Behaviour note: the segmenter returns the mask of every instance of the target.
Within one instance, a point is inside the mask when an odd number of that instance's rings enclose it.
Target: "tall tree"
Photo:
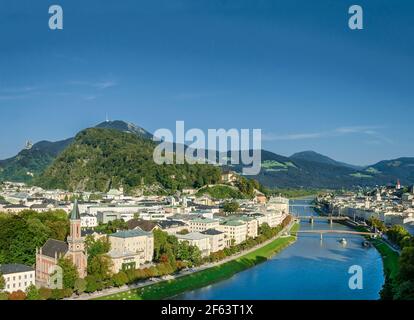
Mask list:
[[[111,275],[112,263],[111,259],[106,255],[98,255],[94,257],[93,257],[88,265],[88,274],[94,276],[97,281],[103,281],[109,279]]]
[[[5,287],[5,280],[2,274],[0,272],[0,290],[3,290]]]
[[[40,300],[40,296],[39,291],[36,287],[35,285],[32,285],[28,287],[26,291],[26,299],[29,300]]]
[[[90,261],[95,257],[99,255],[105,254],[109,252],[111,247],[111,246],[109,241],[107,237],[96,240],[93,236],[87,236],[85,241],[86,247],[88,254],[88,261]]]
[[[63,272],[63,285],[65,289],[73,289],[75,285],[76,280],[79,279],[79,275],[78,271],[76,267],[72,262],[72,261],[66,258],[63,258],[58,261],[58,265],[62,268]]]

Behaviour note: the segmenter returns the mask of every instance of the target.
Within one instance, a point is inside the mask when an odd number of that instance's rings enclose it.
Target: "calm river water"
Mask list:
[[[189,292],[177,297],[178,300],[243,300],[247,299],[255,300],[259,299],[272,300],[344,300],[375,300],[379,298],[379,293],[384,281],[381,257],[374,248],[364,248],[362,245],[363,237],[351,235],[324,235],[322,242],[319,235],[310,235],[300,235],[297,242],[270,260],[253,268],[240,273],[227,280],[195,291]],[[348,284],[350,276],[347,271],[354,265],[360,265],[363,269],[363,290],[350,290]],[[291,212],[302,215],[317,215],[309,205],[311,200],[296,200],[291,202]],[[302,221],[300,230],[321,229],[338,229],[351,230],[348,227],[334,223],[332,227],[326,222],[315,222],[313,226],[307,221]],[[344,236],[348,242],[344,247],[339,241]]]

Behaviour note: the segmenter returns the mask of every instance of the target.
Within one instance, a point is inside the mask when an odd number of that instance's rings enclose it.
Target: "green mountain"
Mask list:
[[[64,150],[73,140],[72,138],[56,142],[42,141],[35,144],[29,149],[25,149],[21,151],[14,157],[0,161],[0,180],[9,180],[19,182],[30,182],[34,176],[35,177],[39,175],[50,165],[60,152]]]
[[[342,162],[337,161],[327,156],[318,153],[314,151],[302,151],[304,152],[299,152],[292,155],[290,158],[296,160],[303,160],[321,163],[331,165],[348,167],[349,168],[359,170],[363,169],[363,167],[349,164]]]
[[[34,144],[32,148],[28,149],[24,149],[15,156],[5,160],[0,160],[0,181],[10,181],[31,183],[30,182],[35,178],[42,174],[46,169],[56,158],[61,152],[73,142],[74,138],[70,138],[65,140],[55,142],[43,141]],[[152,139],[153,135],[142,128],[127,122],[116,120],[114,121],[106,121],[99,124],[95,127],[100,128],[112,129],[127,133],[130,133],[142,138]]]
[[[407,185],[414,183],[414,157],[405,157],[391,160],[385,160],[378,163],[365,169],[365,173],[366,172],[373,175],[393,177],[394,179],[393,183],[395,183],[396,177],[400,180],[402,184]]]
[[[47,188],[58,188],[74,190],[106,191],[111,188],[117,188],[123,186],[126,191],[133,191],[141,186],[158,186],[170,191],[187,187],[198,187],[219,181],[221,172],[219,168],[209,165],[156,165],[153,160],[153,152],[156,145],[153,141],[141,136],[113,129],[97,128],[91,128],[80,132],[75,138],[72,144],[65,149],[46,170],[43,174],[34,180],[34,184]]]

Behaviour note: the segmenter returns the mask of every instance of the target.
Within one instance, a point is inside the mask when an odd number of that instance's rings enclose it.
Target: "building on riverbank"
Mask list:
[[[226,249],[225,234],[222,232],[214,229],[210,229],[205,231],[201,232],[201,234],[208,236],[210,243],[210,252],[213,253]]]
[[[201,252],[202,257],[208,257],[212,251],[211,252],[210,240],[210,236],[206,234],[204,234],[197,232],[193,232],[184,235],[178,234],[175,235],[177,238],[179,242],[188,242],[190,245],[198,247],[198,248]]]
[[[113,263],[113,272],[116,273],[122,270],[134,269],[138,269],[140,265],[152,262],[154,249],[154,238],[152,233],[143,231],[139,229],[133,229],[135,230],[122,231],[109,235],[108,238],[111,245],[111,250],[108,254]]]
[[[330,194],[319,196],[317,199],[318,204],[325,211],[335,215],[347,216],[352,219],[368,220],[372,218],[379,219],[387,225],[402,225],[414,222],[414,195],[396,187],[377,187],[364,193],[360,192],[350,192],[340,195]]]

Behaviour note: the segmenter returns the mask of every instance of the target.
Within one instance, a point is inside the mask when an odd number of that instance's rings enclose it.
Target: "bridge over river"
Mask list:
[[[369,236],[377,236],[377,234],[376,233],[368,232],[362,232],[347,230],[334,230],[330,229],[332,230],[313,230],[295,231],[290,233],[295,234],[320,234],[322,241],[324,233],[325,234],[341,234]]]
[[[296,219],[301,220],[307,220],[312,224],[313,224],[315,220],[324,220],[328,221],[331,225],[336,221],[345,221],[352,220],[348,217],[338,216],[295,216]]]

